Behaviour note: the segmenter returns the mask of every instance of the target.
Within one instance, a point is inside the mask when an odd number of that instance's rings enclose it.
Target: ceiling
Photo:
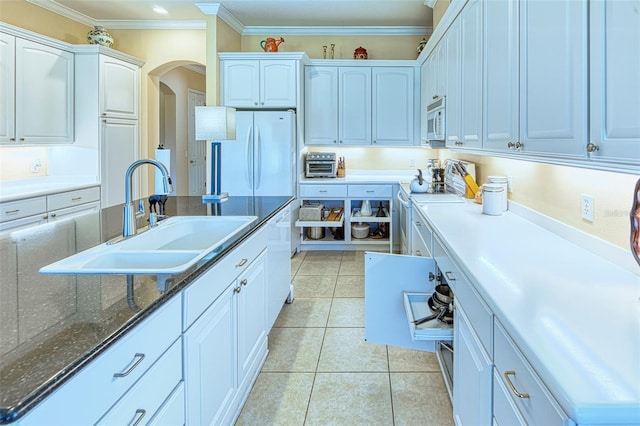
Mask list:
[[[26,0],[88,25],[100,25],[110,28],[204,28],[207,14],[216,14],[242,33],[258,32],[263,29],[277,27],[280,35],[304,29],[307,34],[315,28],[317,33],[329,31],[336,35],[341,29],[351,33],[359,29],[366,33],[429,34],[432,26],[432,9],[424,5],[426,0],[222,0],[214,3],[194,0]],[[168,13],[162,15],[153,11],[154,6],[162,6]]]

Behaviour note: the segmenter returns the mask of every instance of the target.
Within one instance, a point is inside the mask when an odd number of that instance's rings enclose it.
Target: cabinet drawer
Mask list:
[[[47,208],[49,211],[61,209],[91,202],[99,201],[100,197],[100,191],[99,187],[91,187],[93,188],[88,188],[61,193],[47,196]]]
[[[46,399],[25,418],[25,424],[50,424],[52,419],[59,419],[62,413],[73,413],[69,417],[65,417],[65,425],[82,425],[93,424],[117,402],[145,373],[180,336],[180,314],[181,306],[179,297],[175,297],[141,323],[135,327],[104,353],[73,377],[68,382]],[[114,377],[118,372],[124,377]],[[93,392],[88,394],[87,390],[92,388]],[[179,340],[177,347],[181,347]]]
[[[22,200],[4,203],[2,203],[0,210],[0,222],[18,219],[43,213],[47,211],[46,197],[38,197]]]
[[[432,231],[425,221],[418,216],[414,216],[412,220],[412,238],[420,237],[422,241],[425,246],[427,254],[422,255],[432,257],[433,235]]]
[[[392,198],[393,191],[392,190],[392,185],[348,185],[348,196],[351,198]]]
[[[412,245],[410,254],[414,256],[431,257],[431,251],[429,247],[430,245],[424,240],[423,236],[420,232],[420,230],[414,223],[411,227],[412,236],[411,243]]]
[[[347,185],[308,185],[304,184],[300,186],[300,198],[345,198],[347,195]]]
[[[500,380],[507,390],[509,396],[525,420],[527,424],[546,425],[569,425],[573,423],[561,409],[551,394],[529,364],[524,356],[516,346],[502,326],[496,321],[494,325],[495,342],[494,351],[494,359],[497,375],[496,380]],[[516,392],[520,393],[519,397]]]
[[[493,368],[493,380],[494,384],[493,389],[493,417],[496,425],[518,425],[525,426],[526,423],[520,414],[513,400],[509,395],[510,391],[505,385],[497,369]]]
[[[183,330],[187,330],[191,325],[224,291],[237,276],[246,270],[262,251],[266,249],[268,233],[263,227],[247,240],[199,277],[183,291],[184,314],[183,321]]]
[[[178,339],[124,396],[118,403],[113,406],[97,424],[102,426],[121,424],[133,424],[139,420],[141,425],[146,423],[162,405],[182,379],[182,350],[181,339]],[[184,401],[182,401],[182,410],[184,413]]]
[[[184,381],[181,381],[179,385],[178,385],[149,422],[147,426],[178,425],[184,425],[186,421],[185,392],[185,388]]]

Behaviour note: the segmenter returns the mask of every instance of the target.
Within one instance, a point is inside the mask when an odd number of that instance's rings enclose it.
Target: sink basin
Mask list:
[[[105,243],[46,266],[39,270],[44,274],[143,274],[166,275],[181,273],[209,254],[216,251],[226,242],[257,220],[257,216],[184,216],[180,217],[172,217],[161,222],[157,226],[139,234],[115,243]]]

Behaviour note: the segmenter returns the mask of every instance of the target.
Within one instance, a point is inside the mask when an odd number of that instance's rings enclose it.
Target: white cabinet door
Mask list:
[[[492,362],[482,348],[478,339],[474,333],[464,312],[460,305],[456,305],[455,315],[454,340],[455,353],[454,358],[454,367],[453,412],[456,423],[460,425],[474,424],[491,425],[492,413]]]
[[[267,311],[267,333],[270,331],[278,316],[289,293],[291,284],[291,241],[292,233],[290,209],[286,208],[268,222],[268,228],[267,272],[269,277],[267,284],[267,298],[268,302]]]
[[[325,67],[307,66],[305,69],[305,144],[320,145],[329,145],[336,144],[338,140],[338,67]]]
[[[634,0],[596,0],[589,2],[590,36],[590,117],[590,128],[589,141],[600,149],[591,153],[591,159],[640,164],[640,16],[638,12],[638,2]]]
[[[15,52],[15,140],[19,143],[66,143],[73,142],[74,106],[74,57],[73,53],[54,48],[16,37]]]
[[[226,60],[221,62],[222,78],[223,104],[227,106],[253,108],[259,107],[260,98],[260,66],[259,61],[251,60]]]
[[[124,203],[125,197],[125,174],[128,167],[139,158],[138,147],[138,120],[102,119],[101,134],[101,202],[103,208]],[[137,199],[139,192],[139,170],[133,174],[133,186],[132,199]]]
[[[482,143],[482,89],[483,85],[482,72],[482,7],[479,0],[470,0],[461,14],[461,82],[461,142],[463,148],[480,148]]]
[[[414,67],[374,67],[372,76],[373,102],[372,120],[373,128],[372,142],[377,145],[410,145],[414,144],[415,114],[414,100],[415,72]]]
[[[339,75],[338,104],[338,113],[339,143],[347,145],[371,145],[371,68],[367,67],[340,67],[338,71]]]
[[[461,50],[460,39],[461,35],[460,24],[460,19],[456,19],[451,26],[445,35],[446,51],[446,72],[447,76],[446,93],[446,122],[445,124],[446,146],[456,146],[460,144],[462,139],[461,128],[461,68],[460,70],[461,59],[460,54]]]
[[[286,61],[278,60],[266,61],[260,61],[260,107],[279,108],[295,108],[297,104],[297,89],[296,61]]]
[[[508,0],[495,0],[484,2],[484,76],[484,137],[483,148],[506,151],[518,141],[519,133],[519,65],[518,61],[519,45],[519,31],[518,20],[520,3]]]
[[[425,59],[420,68],[420,79],[421,83],[420,92],[420,140],[422,145],[428,145],[427,136],[427,117],[426,113],[427,107],[431,102],[431,99],[429,95],[430,89],[429,85],[430,61]]]
[[[0,33],[0,65],[0,97],[0,143],[15,142],[15,43],[15,37],[4,33]]]
[[[100,55],[100,89],[99,93],[100,115],[104,117],[138,119],[139,113],[139,66],[104,55]]]
[[[412,340],[403,301],[403,292],[433,292],[434,284],[428,281],[429,272],[435,269],[435,263],[432,258],[395,255],[381,253],[365,252],[365,339],[370,342],[434,352],[434,341]]]
[[[581,1],[568,1],[543,0],[537,1],[520,2],[520,133],[523,153],[562,154],[567,158],[583,155],[586,138],[588,101],[587,92],[587,11],[588,3]]]
[[[201,425],[212,425],[223,424],[230,407],[235,395],[237,387],[237,376],[234,366],[236,362],[236,340],[237,332],[236,328],[234,294],[235,286],[232,285],[223,293],[219,297],[189,329],[184,335],[185,380],[187,415],[186,424]]]
[[[260,348],[265,346],[266,338],[266,252],[263,252],[253,263],[237,280],[237,312],[238,318],[237,322],[238,332],[238,383],[242,383],[255,370]]]

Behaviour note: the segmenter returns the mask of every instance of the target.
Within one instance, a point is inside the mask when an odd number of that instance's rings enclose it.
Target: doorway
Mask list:
[[[206,142],[195,140],[195,106],[206,106],[206,97],[204,93],[189,89],[188,94],[188,151],[189,173],[189,196],[197,196],[205,194],[206,188]]]

